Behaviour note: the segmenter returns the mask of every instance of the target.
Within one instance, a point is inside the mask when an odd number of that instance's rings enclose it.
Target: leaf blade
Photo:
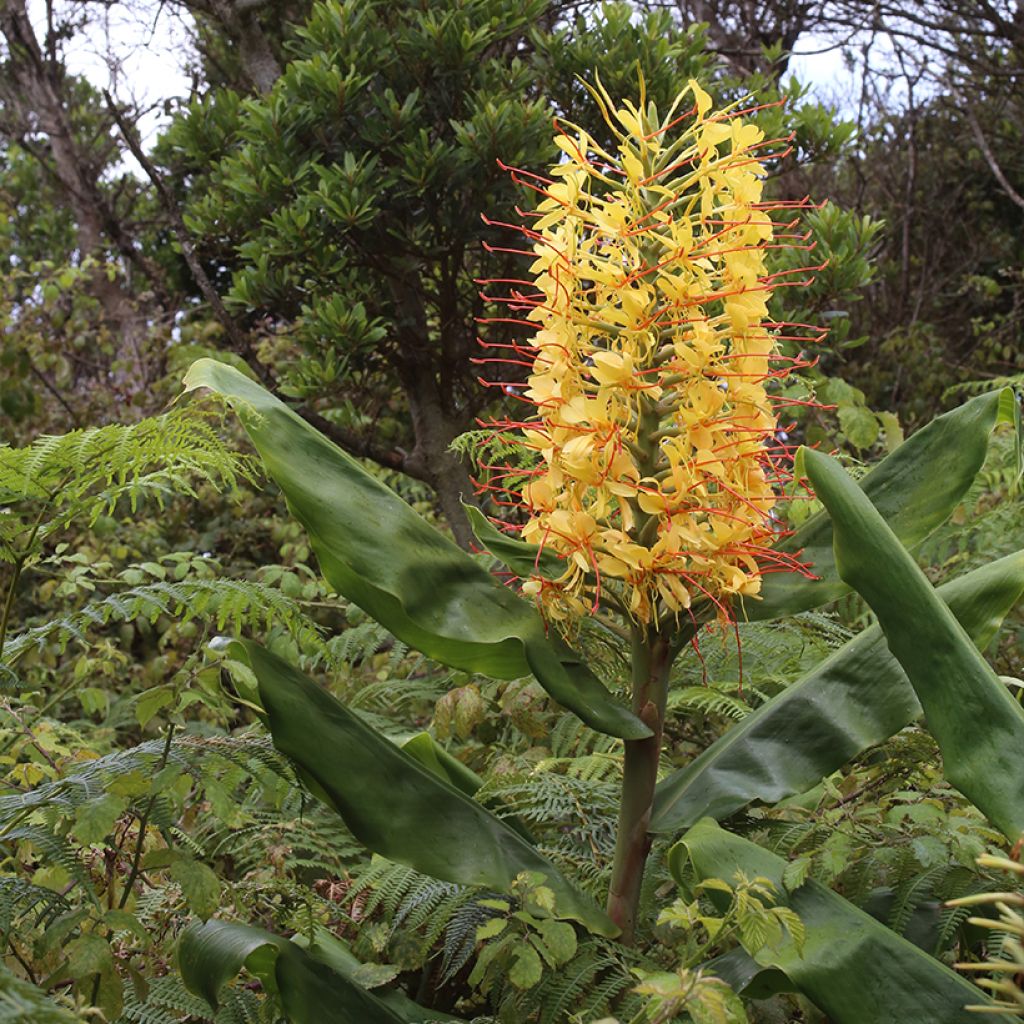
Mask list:
[[[444,664],[506,680],[535,673],[542,686],[556,700],[596,730],[622,738],[645,738],[651,731],[564,647],[553,651],[537,609],[494,579],[482,566],[428,524],[386,486],[257,383],[223,363],[204,358],[191,365],[184,383],[186,392],[206,386],[233,406],[270,474],[285,494],[290,510],[307,531],[325,577],[345,597],[353,601],[403,641]]]
[[[663,779],[657,786],[651,832],[681,831],[705,816],[721,819],[756,799],[769,803],[806,791],[865,749],[887,739],[922,713],[911,683],[889,650],[877,625],[860,634],[775,697],[740,721],[688,765]],[[988,645],[1008,611],[1024,596],[1024,550],[942,585],[937,591],[981,649]]]
[[[611,936],[619,931],[599,908],[577,890],[515,830],[372,729],[294,667],[251,641],[234,641],[229,651],[247,663],[256,675],[261,699],[275,745],[313,779],[321,798],[326,798],[360,841],[379,854],[441,880],[505,890],[524,871],[540,872],[556,895],[561,916],[577,920],[598,934]]]
[[[216,1009],[221,988],[245,966],[258,976],[269,990],[278,991],[290,1024],[319,1024],[326,1019],[346,1024],[402,1024],[404,1018],[371,993],[290,941],[260,929],[237,923],[211,919],[204,923],[191,925],[182,933],[178,949],[178,964],[186,987],[200,995]],[[423,1010],[423,1020],[429,1011]]]
[[[1017,752],[1024,751],[1024,710],[1014,700],[875,507],[836,461],[816,451],[801,449],[802,463],[817,493],[834,520],[835,559],[840,576],[861,595],[876,614],[891,651],[905,671],[924,710],[929,729],[942,751],[945,776],[1013,842],[1024,832],[1024,757]]]
[[[905,546],[912,549],[924,540],[948,517],[969,488],[987,455],[989,435],[998,423],[1011,423],[1016,427],[1019,447],[1022,435],[1011,388],[979,396],[928,423],[887,456],[857,483]],[[835,565],[831,520],[825,511],[817,513],[777,547],[811,565],[816,580],[789,574],[768,574],[763,579],[760,599],[743,602],[740,617],[752,621],[764,621],[815,608],[847,593],[850,587],[840,578]]]
[[[782,884],[786,861],[749,841],[728,833],[710,819],[703,819],[689,831],[670,853],[670,869],[680,884],[687,859],[699,877],[734,877],[737,871],[770,879],[777,888],[779,904],[793,909],[805,927],[803,955],[789,936],[775,946],[749,952],[760,966],[780,970],[836,1024],[971,1024],[979,1018],[965,1006],[991,1003],[975,986],[826,887],[810,880],[787,895]]]

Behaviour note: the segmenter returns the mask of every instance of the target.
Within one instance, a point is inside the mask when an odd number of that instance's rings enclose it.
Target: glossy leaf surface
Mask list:
[[[981,990],[832,891],[811,880],[787,894],[782,882],[786,861],[747,840],[724,831],[712,819],[702,819],[683,838],[670,853],[670,867],[678,882],[684,883],[687,860],[701,880],[718,877],[732,883],[737,872],[768,878],[777,887],[777,901],[795,911],[807,932],[802,954],[788,936],[778,946],[747,950],[762,967],[778,969],[836,1024],[978,1024],[979,1015],[964,1008],[989,1002]],[[1004,1015],[984,1019],[1006,1020]]]
[[[218,1006],[218,995],[222,987],[248,963],[255,974],[262,976],[272,975],[272,966],[278,950],[287,943],[286,939],[246,925],[212,919],[202,923],[192,923],[182,934],[178,948],[178,964],[185,986],[203,997],[213,1008]]]
[[[920,429],[857,482],[903,545],[911,550],[928,537],[951,513],[967,491],[986,458],[990,433],[999,422],[1014,423],[1020,439],[1019,413],[1012,390],[1006,389],[978,396]],[[833,550],[832,522],[826,511],[820,511],[777,546],[781,552],[800,553],[800,560],[810,565],[817,579],[811,580],[795,574],[777,573],[764,576],[761,599],[746,601],[737,616],[752,621],[765,621],[814,608],[840,597],[851,589],[837,572]]]
[[[840,576],[863,597],[877,617],[889,647],[910,680],[923,709],[928,729],[941,747],[945,777],[1014,842],[1024,833],[1024,711],[975,647],[971,639],[867,497],[836,461],[816,451],[801,449],[802,464],[816,492],[834,520],[835,560]]]
[[[358,984],[358,974],[365,968],[343,942],[323,925],[314,923],[311,930],[313,941],[305,934],[294,936],[291,941],[300,948],[308,950],[315,960],[325,965],[349,981]],[[374,996],[383,1003],[406,1024],[420,1024],[428,1020],[433,1024],[443,1021],[465,1024],[462,1019],[435,1009],[428,1010],[416,1003],[397,988],[376,988],[372,990]]]
[[[186,391],[206,386],[229,402],[241,419],[268,472],[285,494],[290,510],[307,531],[325,577],[344,596],[354,602],[404,642],[444,664],[505,680],[533,673],[548,693],[594,729],[623,738],[641,738],[651,733],[566,647],[551,645],[537,609],[497,581],[485,568],[421,518],[397,495],[265,389],[236,370],[212,359],[194,362],[185,379]]]
[[[230,645],[230,655],[248,664],[257,679],[260,698],[275,745],[314,781],[314,791],[340,814],[356,837],[376,853],[428,875],[450,882],[507,890],[520,872],[540,872],[555,895],[557,916],[575,919],[599,935],[614,936],[619,930],[595,904],[575,888],[515,830],[370,727],[293,666],[254,643],[240,640]]]
[[[404,1019],[370,992],[354,984],[292,943],[286,943],[279,951],[275,967],[275,975],[282,1004],[289,1024],[323,1024],[327,1020],[341,1024],[403,1024]],[[428,1019],[430,1015],[425,1011],[422,1019]]]
[[[178,959],[183,981],[187,987],[201,995],[215,1008],[218,1004],[218,995],[223,986],[245,967],[258,977],[269,991],[279,994],[290,1024],[319,1024],[328,1020],[344,1024],[402,1024],[404,1019],[371,993],[284,938],[250,926],[211,919],[203,924],[193,924],[184,931],[179,944]],[[420,1019],[425,1020],[431,1016],[425,1009]]]
[[[684,768],[666,777],[657,787],[651,830],[657,832],[681,831],[705,816],[721,819],[755,800],[772,803],[805,791],[864,750],[887,739],[921,714],[921,707],[910,681],[891,652],[879,627],[874,625],[842,647],[775,697],[740,721]],[[1006,615],[1024,595],[1024,552],[1018,552],[943,585],[937,591],[979,649],[984,649],[996,633]]]

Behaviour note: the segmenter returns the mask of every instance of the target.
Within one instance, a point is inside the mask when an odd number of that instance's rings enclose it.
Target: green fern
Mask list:
[[[591,939],[581,942],[575,958],[557,972],[548,973],[531,994],[530,1007],[538,1016],[538,1024],[563,1024],[568,1020],[591,1021],[608,1015],[614,1006],[617,1015],[629,1021],[641,1006],[641,1000],[630,992],[637,982],[630,969],[640,960],[602,940]]]
[[[0,1024],[82,1024],[89,1019],[59,1005],[48,995],[31,983],[20,978],[0,964]]]
[[[26,514],[0,517],[0,559],[14,562],[23,558],[29,543],[37,551],[49,536],[65,528],[72,519],[83,518],[91,525],[101,514],[110,514],[123,500],[134,513],[144,498],[154,498],[158,505],[179,494],[195,495],[196,481],[209,481],[219,488],[233,492],[241,479],[254,479],[254,462],[226,448],[215,430],[220,417],[194,404],[132,425],[113,425],[40,438],[24,449],[0,445],[0,503]]]
[[[501,486],[515,491],[528,480],[531,470],[539,463],[539,454],[523,444],[507,432],[490,429],[480,429],[461,434],[452,441],[450,448],[472,466],[475,475],[488,479],[497,472],[502,473]]]
[[[127,589],[90,602],[81,607],[10,637],[4,652],[5,659],[11,664],[28,651],[54,644],[62,653],[72,640],[85,646],[89,644],[89,632],[116,622],[156,621],[163,614],[184,622],[203,620],[219,631],[284,630],[309,657],[311,662],[334,662],[336,653],[324,640],[322,631],[305,613],[300,605],[274,588],[250,581],[219,579],[186,579],[177,582],[159,581]]]
[[[14,877],[0,876],[0,941],[5,941],[10,934],[25,924],[35,928],[46,928],[59,916],[71,910],[71,904],[64,894],[36,885],[24,879]]]
[[[115,1024],[199,1024],[268,1024],[278,1016],[273,1010],[273,1004],[251,991],[234,987],[227,989],[223,994],[220,1007],[214,1015],[205,1000],[189,992],[175,974],[153,980],[143,999],[130,986],[126,988],[123,1013]]]
[[[973,396],[1003,389],[1009,387],[1017,389],[1024,389],[1024,373],[998,377],[983,380],[977,380],[958,383],[947,388],[941,393],[943,401],[960,395]]]
[[[691,686],[672,691],[669,696],[668,707],[674,712],[699,713],[739,721],[753,710],[745,700],[724,692],[719,688],[723,684],[713,684],[706,687]]]

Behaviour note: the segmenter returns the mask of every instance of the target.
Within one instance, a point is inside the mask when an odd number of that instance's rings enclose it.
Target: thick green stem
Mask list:
[[[673,657],[671,638],[661,633],[646,633],[634,626],[632,638],[633,654],[632,710],[652,729],[652,736],[639,740],[625,741],[624,773],[616,843],[607,908],[609,915],[622,930],[622,941],[630,945],[633,941],[644,870],[651,843],[648,827],[650,822],[661,747],[667,692],[668,677]]]

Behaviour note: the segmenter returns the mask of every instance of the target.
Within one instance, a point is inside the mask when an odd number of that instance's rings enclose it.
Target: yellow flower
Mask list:
[[[625,103],[617,109],[601,86],[592,91],[619,143],[614,153],[605,152],[583,128],[564,124],[555,140],[565,159],[550,170],[550,179],[528,179],[541,197],[526,235],[532,241],[534,293],[512,296],[535,330],[524,398],[533,404],[532,415],[513,426],[540,461],[537,470],[515,498],[525,512],[522,538],[558,555],[565,569],[555,580],[536,574],[522,588],[539,599],[550,618],[571,620],[605,601],[644,625],[683,612],[699,599],[710,599],[725,618],[732,595],[756,595],[776,531],[773,515],[785,473],[775,436],[778,422],[769,382],[782,374],[768,306],[773,284],[764,262],[776,230],[763,196],[765,139],[760,128],[733,111],[715,112],[707,92],[691,81],[662,120],[652,105]],[[676,115],[689,98],[689,115]]]

